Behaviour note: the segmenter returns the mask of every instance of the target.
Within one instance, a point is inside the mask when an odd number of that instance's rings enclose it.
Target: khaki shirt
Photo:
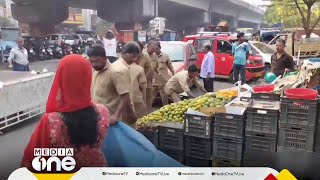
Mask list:
[[[132,85],[133,97],[132,99],[133,103],[144,103],[145,94],[143,94],[143,89],[146,89],[147,81],[144,71],[144,69],[135,63],[133,63],[130,67],[131,85]]]
[[[174,72],[174,68],[173,67],[170,59],[168,55],[162,52],[158,56],[158,66],[157,71],[158,69],[158,75],[155,76],[155,80],[154,84],[163,86],[164,87],[169,79],[171,78],[171,75],[169,75],[168,69],[172,72]]]
[[[110,113],[110,116],[114,114],[120,102],[120,95],[122,95],[130,92],[130,84],[128,80],[128,78],[125,74],[129,71],[119,67],[122,67],[119,63],[122,63],[120,59],[114,63],[119,62],[115,66],[108,61],[107,62],[103,70],[99,71],[93,71],[91,88],[92,98],[94,102],[104,104],[108,109]],[[123,65],[123,67],[127,66]],[[123,71],[119,70],[123,69]]]
[[[148,54],[147,49],[144,49],[143,52],[144,53],[148,55],[149,55],[151,62],[151,64],[152,70],[156,72],[157,74],[158,72],[157,73],[158,63],[158,56],[154,53],[151,55]]]
[[[141,53],[140,56],[140,61],[139,65],[144,69],[145,74],[147,74],[152,68],[151,64],[151,60],[148,54],[144,53]]]
[[[166,91],[170,90],[175,92],[178,94],[185,92],[189,92],[191,87],[194,85],[199,88],[201,88],[202,87],[197,78],[190,78],[188,72],[189,71],[182,71],[177,73],[172,77],[170,78],[165,87],[165,91]]]

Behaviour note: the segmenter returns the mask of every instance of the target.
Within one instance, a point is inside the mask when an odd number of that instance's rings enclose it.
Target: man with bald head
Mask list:
[[[17,46],[11,49],[10,54],[7,60],[13,67],[13,71],[30,71],[29,68],[28,54],[27,50],[23,47],[24,43],[24,42],[23,38],[19,37],[17,40]]]

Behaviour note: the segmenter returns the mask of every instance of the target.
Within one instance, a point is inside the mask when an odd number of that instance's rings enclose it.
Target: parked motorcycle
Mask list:
[[[77,44],[75,44],[71,46],[72,48],[73,53],[76,54],[81,54],[81,47]]]
[[[28,59],[30,62],[34,62],[37,58],[37,54],[34,50],[33,47],[29,47],[31,48],[27,49],[28,53]]]
[[[39,60],[43,61],[48,59],[48,55],[45,47],[44,44],[40,46],[39,51],[39,55],[38,53]]]
[[[73,54],[73,49],[71,45],[69,44],[63,44],[62,46],[63,56],[70,55],[68,54]]]
[[[56,43],[53,45],[49,47],[53,50],[53,57],[59,59],[61,59],[63,56],[63,51],[61,47]]]
[[[53,55],[53,50],[50,46],[49,42],[44,42],[44,46],[46,54],[47,54],[47,59],[45,60],[49,60],[52,59]]]
[[[35,61],[36,59],[36,53],[33,49],[33,46],[31,42],[25,42],[24,48],[27,50],[28,54],[28,61],[31,62]]]

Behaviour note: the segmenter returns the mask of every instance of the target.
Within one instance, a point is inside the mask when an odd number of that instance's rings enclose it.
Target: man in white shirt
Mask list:
[[[103,43],[105,48],[107,59],[112,63],[116,61],[117,59],[117,41],[119,38],[119,34],[115,28],[113,26],[111,31],[110,29],[106,34],[106,38],[103,38]]]
[[[23,47],[24,43],[24,39],[20,37],[17,40],[17,46],[11,49],[10,54],[7,60],[13,67],[13,71],[30,71],[29,68],[28,54],[27,50]]]
[[[204,88],[209,92],[214,92],[214,87],[215,69],[215,59],[213,54],[211,51],[211,46],[209,45],[205,45],[204,48],[205,55],[201,66],[200,76],[203,80],[204,84]]]

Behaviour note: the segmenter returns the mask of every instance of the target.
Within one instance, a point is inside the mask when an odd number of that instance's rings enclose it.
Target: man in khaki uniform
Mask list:
[[[142,52],[141,53],[138,60],[135,62],[140,62],[136,64],[140,65],[144,70],[145,72],[145,76],[146,75],[151,72],[152,69],[151,60],[147,52],[145,51],[143,51],[144,46],[143,45],[141,42],[138,42],[139,45]]]
[[[146,113],[146,95],[147,81],[146,76],[144,70],[141,66],[137,65],[139,64],[139,59],[137,62],[130,65],[130,70],[131,82],[133,94],[132,100],[133,100],[135,111],[138,119],[143,117]]]
[[[149,41],[147,45],[147,48],[143,50],[143,53],[148,54],[151,61],[151,68],[150,72],[147,76],[147,80],[148,84],[146,94],[146,99],[147,111],[150,112],[151,112],[152,108],[153,98],[153,80],[154,74],[157,74],[158,58],[158,57],[155,53],[157,46],[157,42],[155,41]]]
[[[191,65],[188,69],[188,71],[182,71],[177,73],[169,79],[164,89],[165,93],[172,98],[173,102],[177,102],[181,101],[181,99],[178,95],[184,92],[188,94],[191,98],[195,98],[196,96],[190,91],[190,87],[194,85],[201,91],[204,93],[207,93],[203,86],[201,86],[197,78],[199,75],[199,71],[196,65]]]
[[[122,120],[127,124],[133,127],[137,120],[133,107],[130,95],[131,89],[131,84],[129,68],[129,64],[132,64],[137,58],[140,52],[140,48],[134,45],[130,44],[125,46],[123,51],[122,56],[117,63],[111,65],[111,64],[107,59],[105,53],[104,47],[100,45],[96,45],[91,47],[88,53],[90,60],[94,70],[93,75],[92,88],[92,97],[93,101],[103,104],[108,108],[111,116],[110,119],[111,121]]]
[[[169,56],[161,51],[161,46],[159,41],[157,44],[157,48],[155,52],[158,57],[158,64],[157,68],[158,74],[155,75],[155,77],[153,87],[153,98],[152,103],[160,91],[160,97],[161,95],[163,105],[165,105],[169,104],[168,96],[165,94],[164,89],[165,86],[169,79],[170,79],[171,75],[169,75],[168,70],[169,69],[173,76],[174,74],[174,67],[173,67],[170,59]]]

